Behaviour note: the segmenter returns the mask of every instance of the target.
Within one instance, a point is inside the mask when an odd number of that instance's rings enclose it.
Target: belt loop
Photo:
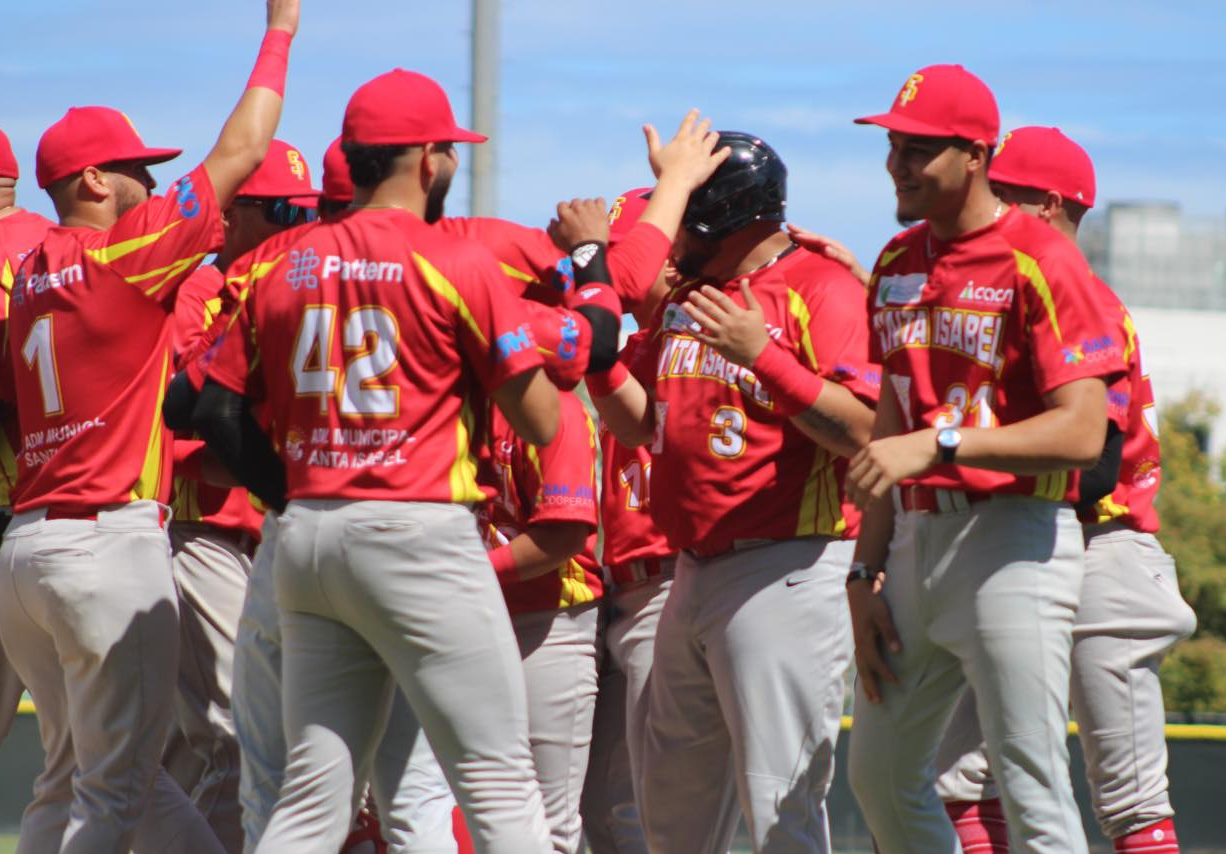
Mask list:
[[[933,490],[938,512],[943,513],[951,512],[954,508],[952,493],[947,489],[937,488]]]
[[[949,493],[953,508],[959,512],[964,512],[969,511],[970,502],[966,493],[961,491],[952,491]]]
[[[891,496],[896,517],[904,512],[903,491],[905,487],[895,485],[891,491]]]

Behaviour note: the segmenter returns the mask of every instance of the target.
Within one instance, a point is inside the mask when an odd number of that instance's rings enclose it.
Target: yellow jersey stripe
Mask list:
[[[470,439],[473,429],[473,415],[467,400],[462,407],[460,416],[456,424],[456,454],[449,472],[449,479],[453,503],[474,503],[482,501],[484,497],[476,483],[477,467],[470,451]]]
[[[15,280],[15,276],[9,260],[5,257],[3,268],[0,268],[0,286],[6,294],[10,292]]]
[[[500,262],[500,267],[503,273],[512,278],[530,284],[540,284],[539,279],[529,273],[520,270],[504,262]]]
[[[893,250],[883,250],[877,265],[878,270],[887,266],[907,251],[909,247],[905,245]]]
[[[1058,341],[1062,341],[1056,310],[1050,287],[1036,259],[1020,251],[1015,249],[1014,253],[1019,273],[1028,280],[1039,296],[1047,312],[1054,333]]]
[[[798,516],[796,532],[796,536],[807,536],[817,533],[818,519],[819,486],[820,470],[824,460],[824,453],[820,448],[815,446],[813,463],[806,479],[798,511]]]
[[[1105,496],[1095,505],[1096,519],[1097,523],[1105,523],[1121,517],[1127,515],[1129,511],[1126,506],[1116,503],[1111,496]]]
[[[153,296],[165,286],[172,279],[179,277],[199,264],[208,253],[200,253],[194,256],[182,259],[167,267],[148,273],[125,278],[126,281],[132,284],[145,280],[161,273],[165,273],[164,277],[158,282],[144,291],[147,296]]]
[[[183,220],[175,220],[157,232],[140,236],[96,249],[85,249],[86,255],[101,264],[109,264],[158,241],[168,232],[180,224]]]
[[[817,373],[819,367],[809,330],[811,319],[811,315],[808,308],[801,295],[790,287],[787,292],[789,313],[796,319],[800,327],[800,346],[810,369]]]
[[[594,591],[588,586],[586,575],[582,567],[573,557],[558,571],[561,578],[561,588],[558,608],[565,608],[572,607],[594,601],[595,597]]]
[[[488,346],[489,342],[480,328],[462,297],[452,283],[436,268],[426,259],[414,251],[413,257],[424,277],[428,286],[455,307],[459,313],[462,320],[467,324],[471,331],[483,345]]]
[[[165,438],[161,412],[170,368],[170,356],[167,352],[163,357],[163,363],[159,385],[159,391],[153,413],[152,423],[146,446],[146,453],[139,477],[130,494],[131,500],[158,499],[163,471],[162,460],[162,451]]]
[[[1137,338],[1135,326],[1131,315],[1126,311],[1124,311],[1123,324],[1126,335],[1126,344],[1124,354],[1124,359],[1126,363],[1130,361],[1137,348]]]

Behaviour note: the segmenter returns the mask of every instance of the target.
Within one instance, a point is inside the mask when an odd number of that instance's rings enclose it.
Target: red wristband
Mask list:
[[[593,397],[607,397],[615,392],[630,379],[629,372],[623,363],[618,361],[607,372],[587,374],[585,378],[589,394]]]
[[[811,407],[820,393],[825,381],[801,365],[793,355],[772,339],[754,362],[751,368],[756,377],[772,395],[779,410],[785,415],[790,417],[805,411]]]
[[[506,583],[520,580],[517,567],[509,542],[487,553],[498,580],[502,583]]]
[[[292,36],[289,32],[278,29],[270,29],[266,33],[247,85],[248,89],[258,87],[268,88],[284,98],[289,53]]]

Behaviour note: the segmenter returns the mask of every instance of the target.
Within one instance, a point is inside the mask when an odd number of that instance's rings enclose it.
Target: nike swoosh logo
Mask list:
[[[800,577],[798,578],[788,578],[786,581],[786,586],[793,587],[811,580],[810,577]]]
[[[877,267],[879,269],[886,267],[908,250],[909,246],[903,246],[894,250],[884,250],[881,255]]]

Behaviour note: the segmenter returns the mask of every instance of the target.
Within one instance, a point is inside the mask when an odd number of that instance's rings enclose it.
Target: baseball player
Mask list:
[[[54,223],[39,215],[17,207],[16,186],[20,171],[7,136],[0,130],[0,287],[3,291],[0,301],[0,323],[7,322],[8,304],[16,272],[24,258],[41,242]],[[10,494],[16,481],[17,469],[14,444],[18,439],[15,419],[6,416],[0,426],[0,534],[11,520]],[[0,646],[0,743],[6,738],[13,724],[24,688]]]
[[[841,589],[859,519],[842,492],[843,460],[868,440],[875,371],[867,365],[867,328],[862,287],[840,265],[797,247],[778,226],[784,217],[786,169],[777,154],[759,138],[739,133],[720,133],[719,145],[730,157],[691,197],[673,256],[681,273],[702,278],[670,292],[632,366],[587,381],[594,400],[614,436],[626,446],[652,445],[652,517],[680,552],[671,589],[659,618],[648,697],[639,810],[651,851],[724,851],[731,840],[724,781],[733,772],[755,851],[829,851],[824,802],[831,774],[849,652],[847,615]]]
[[[1070,695],[1085,758],[1094,810],[1102,830],[1118,852],[1177,854],[1179,849],[1168,790],[1164,715],[1158,669],[1165,652],[1195,629],[1195,615],[1179,594],[1174,564],[1154,537],[1160,523],[1153,504],[1162,474],[1153,393],[1131,317],[1113,292],[1102,283],[1105,311],[1116,313],[1129,373],[1109,389],[1108,406],[1123,408],[1122,459],[1118,478],[1098,502],[1087,502],[1084,495],[1077,506],[1085,534],[1085,574],[1073,634]],[[1048,223],[1073,242],[1082,218],[1095,203],[1094,165],[1084,150],[1056,128],[1022,127],[1005,135],[988,170],[997,197]],[[953,724],[945,739],[962,743],[942,746],[947,761],[938,761],[938,787],[966,847],[968,836],[982,839],[1001,826],[989,820],[1001,810],[978,734],[978,722],[972,714],[955,733]],[[968,694],[959,707],[974,710],[974,696]],[[988,816],[988,820],[969,821],[975,814]]]
[[[303,230],[290,248],[269,259],[216,354],[196,409],[197,427],[235,475],[246,481],[265,479],[284,463],[289,507],[279,522],[274,579],[282,641],[283,710],[289,754],[281,796],[256,852],[333,852],[345,839],[397,686],[404,692],[440,762],[483,852],[543,852],[550,846],[529,746],[523,673],[510,624],[470,509],[487,495],[477,485],[473,441],[478,435],[482,393],[489,393],[521,437],[546,445],[556,431],[557,393],[543,374],[525,314],[503,285],[497,263],[478,244],[450,237],[430,227],[457,162],[453,143],[485,139],[456,126],[445,92],[428,77],[397,69],[360,86],[347,106],[342,139],[355,188],[354,210]],[[240,425],[244,397],[268,402],[280,460],[266,439],[256,442]]]
[[[205,162],[174,184],[168,196],[149,198],[154,184],[147,166],[176,157],[179,150],[146,147],[123,113],[104,107],[73,108],[43,135],[37,151],[37,178],[54,201],[60,222],[20,267],[13,286],[4,372],[7,399],[17,403],[21,440],[14,518],[0,551],[0,636],[37,705],[47,764],[23,817],[18,852],[221,851],[218,842],[182,791],[158,765],[170,727],[178,648],[178,623],[164,507],[170,483],[171,443],[157,416],[171,368],[172,309],[177,288],[222,238],[221,211],[263,157],[279,119],[290,42],[299,22],[297,0],[270,0],[268,31],[247,88]]]
[[[177,437],[175,441],[175,475],[171,504],[175,516],[169,528],[180,614],[180,669],[176,708],[179,732],[164,756],[164,763],[192,798],[230,854],[239,854],[244,843],[239,804],[240,755],[231,712],[231,692],[235,641],[250,572],[252,554],[259,540],[264,508],[245,489],[214,486],[208,481],[202,440]],[[233,296],[224,292],[224,273],[235,261],[268,238],[300,222],[314,219],[316,191],[311,188],[309,170],[299,149],[274,138],[260,167],[244,182],[230,207],[222,214],[226,225],[225,243],[214,265],[201,266],[181,287],[175,305],[175,348],[179,370],[208,338],[207,332]]]
[[[1112,336],[1112,322],[1102,316],[1089,270],[1072,244],[1053,229],[997,200],[988,184],[987,167],[1000,125],[995,100],[987,85],[958,65],[933,65],[908,77],[887,113],[856,120],[889,129],[887,168],[894,180],[899,219],[924,221],[891,240],[876,262],[870,294],[873,351],[883,364],[882,396],[871,443],[851,461],[848,478],[855,501],[867,508],[847,588],[854,629],[859,678],[850,748],[850,783],[882,854],[957,850],[957,837],[935,791],[932,761],[937,744],[964,684],[974,689],[991,762],[999,771],[1014,850],[1032,852],[1085,852],[1086,845],[1070,783],[1066,743],[1069,655],[1083,569],[1083,543],[1074,508],[1081,470],[1099,460],[1107,431],[1107,385],[1124,371],[1123,344]]]

